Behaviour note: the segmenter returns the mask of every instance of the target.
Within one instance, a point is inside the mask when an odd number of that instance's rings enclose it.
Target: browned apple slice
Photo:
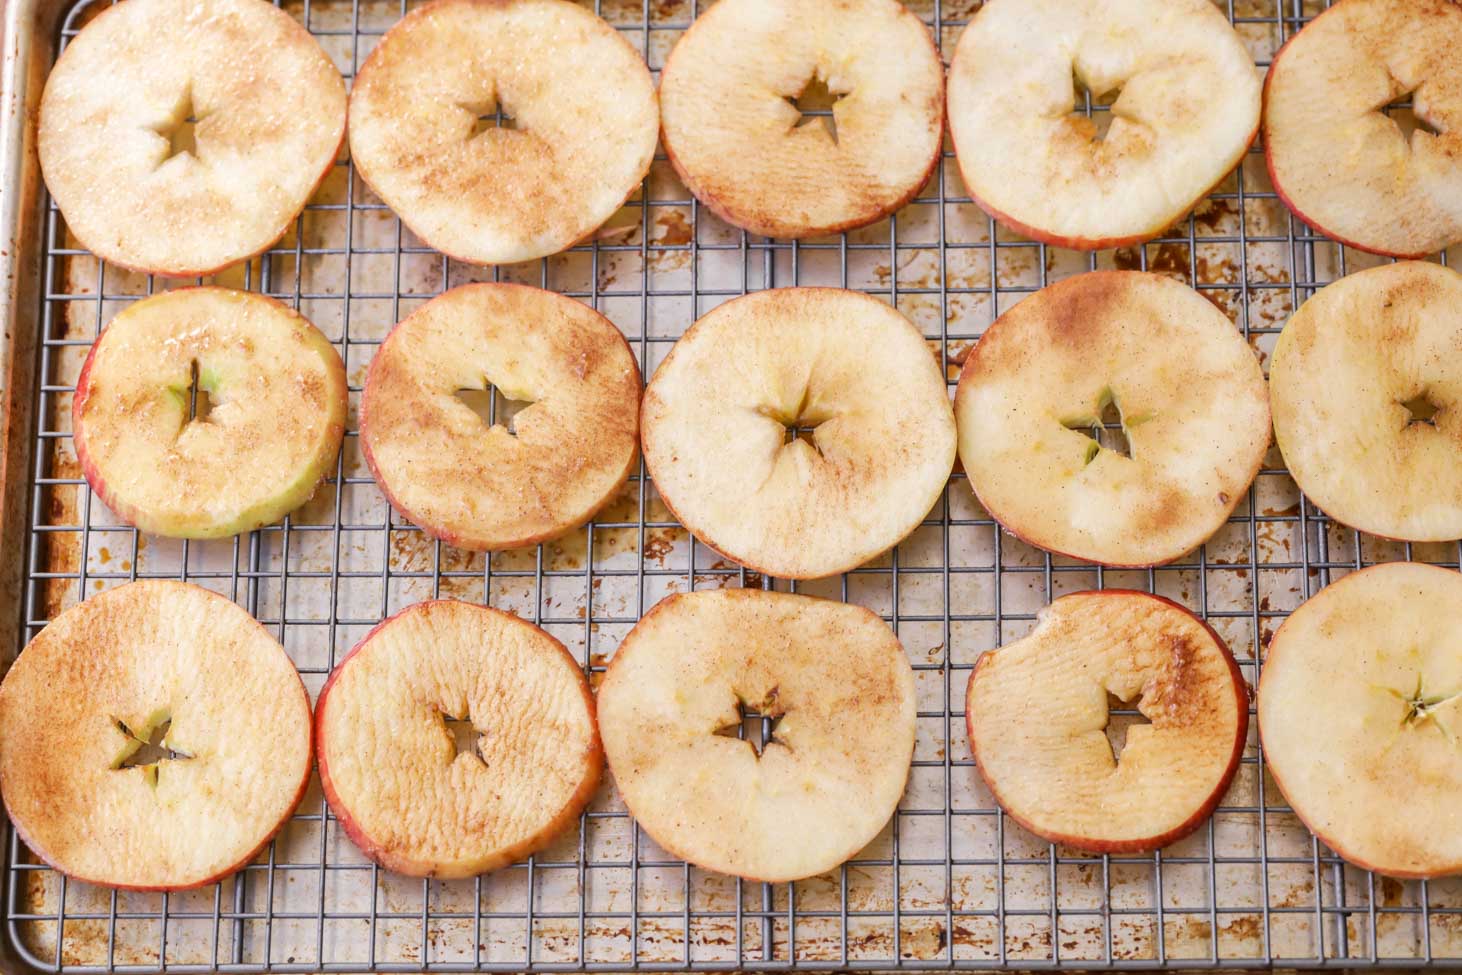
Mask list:
[[[131,0],[106,7],[69,43],[51,73],[42,98],[37,138],[42,174],[72,233],[96,255],[128,268],[169,276],[204,275],[262,252],[287,230],[336,159],[346,128],[346,94],[341,75],[308,32],[291,16],[264,0]]]
[[[1258,688],[1258,720],[1266,766],[1294,810],[1318,838],[1346,859],[1366,869],[1397,877],[1430,877],[1462,873],[1462,836],[1458,798],[1462,793],[1462,574],[1425,564],[1388,563],[1349,573],[1300,605],[1271,639]]]
[[[1028,236],[1057,246],[1093,249],[1121,246],[1155,237],[1177,221],[1242,159],[1260,124],[1261,86],[1254,62],[1225,16],[1208,0],[994,0],[981,7],[961,37],[951,65],[948,91],[950,128],[964,182],[977,203],[999,221]],[[1087,96],[1107,109],[1086,117]]]
[[[437,0],[414,9],[385,35],[357,74],[350,100],[350,142],[353,165],[373,190],[428,244],[460,260],[489,265],[524,261],[558,253],[588,235],[611,217],[647,174],[657,142],[659,112],[653,81],[644,60],[615,29],[584,6],[564,0]]]
[[[1438,541],[1462,538],[1462,355],[1462,274],[1428,262],[1404,262],[1351,273],[1316,292],[1286,324],[1272,354],[1271,383],[1275,434],[1290,473],[1303,492],[1330,516],[1361,531],[1409,541]]]
[[[955,402],[962,464],[981,503],[1008,531],[1047,550],[1109,565],[1146,566],[1171,561],[1192,550],[1215,532],[1238,504],[1257,472],[1270,439],[1267,392],[1257,358],[1224,314],[1192,289],[1167,277],[1143,272],[1092,272],[1057,282],[1015,305],[987,330],[965,361]]]
[[[939,157],[943,126],[943,70],[927,27],[897,0],[724,0],[703,11],[673,49],[660,76],[665,150],[681,179],[703,203],[728,222],[764,236],[791,238],[836,232],[872,223],[908,202],[927,181]]]
[[[185,538],[223,538],[275,522],[305,502],[336,461],[344,432],[347,392],[343,362],[327,338],[299,314],[270,297],[222,288],[187,288],[158,294],[127,307],[107,326],[94,345],[79,376],[72,411],[74,443],[80,466],[93,490],[115,514],[146,532]]]
[[[1060,597],[1040,614],[1037,626],[1029,636],[983,655],[971,676],[966,703],[968,731],[978,769],[1005,812],[1030,831],[1049,840],[1096,853],[1137,853],[1166,846],[1196,829],[1219,803],[1241,759],[1248,726],[1248,689],[1227,646],[1202,620],[1169,600],[1139,592],[1113,590]],[[1109,697],[1134,705],[1147,722],[1130,725],[1119,756],[1108,737]]]
[[[22,652],[0,686],[0,782],[8,815],[28,848],[55,869],[86,882],[127,889],[176,890],[209,884],[245,866],[289,817],[304,793],[311,767],[310,703],[293,665],[279,644],[239,606],[215,593],[181,582],[148,579],[101,592],[57,616]]]
[[[1344,0],[1319,15],[1288,41],[1273,61],[1265,83],[1264,145],[1273,187],[1295,215],[1324,234],[1352,247],[1398,257],[1421,257],[1462,241],[1462,57],[1462,7],[1452,0]],[[1408,98],[1412,108],[1391,119],[1382,109]]]
[[[884,827],[902,796],[913,752],[916,713],[912,670],[897,637],[881,619],[861,607],[797,595],[755,590],[720,590],[670,596],[646,614],[617,648],[599,692],[599,721],[607,758],[623,799],[638,823],[667,851],[703,868],[766,882],[792,881],[831,870],[866,846]],[[739,740],[749,719],[754,725],[747,740]]]
[[[411,520],[450,545],[479,550],[495,550],[532,544],[558,535],[588,520],[625,482],[636,458],[640,375],[633,355],[616,325],[578,301],[532,287],[506,284],[473,284],[452,289],[418,309],[393,329],[373,359],[361,401],[361,443],[366,458],[386,497]],[[511,416],[480,416],[458,393],[482,393],[490,386],[509,401],[528,404]]]
[[[944,379],[920,333],[908,319],[882,301],[856,292],[825,288],[792,288],[755,293],[729,302],[706,314],[678,340],[646,389],[642,413],[644,458],[663,500],[690,531],[726,556],[769,575],[796,578],[826,577],[855,567],[895,545],[917,527],[945,489],[955,456],[955,430]]]
[[[363,852],[388,869],[415,876],[459,878],[497,869],[540,849],[577,818],[600,781],[603,758],[596,729],[593,698],[583,672],[561,643],[538,627],[495,609],[449,600],[435,600],[412,605],[374,628],[333,672],[320,695],[316,711],[318,763],[325,796],[347,834]]]

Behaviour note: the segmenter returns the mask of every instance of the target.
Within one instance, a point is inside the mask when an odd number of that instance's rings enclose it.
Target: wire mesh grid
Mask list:
[[[1186,219],[1149,245],[1089,255],[1037,245],[996,227],[968,199],[947,144],[942,164],[914,202],[879,225],[837,237],[794,243],[744,235],[698,206],[659,155],[644,185],[595,241],[532,264],[486,270],[452,262],[418,242],[341,161],[286,238],[260,258],[213,280],[271,294],[297,307],[338,344],[351,382],[351,419],[339,465],[311,502],[281,523],[226,542],[188,543],[138,535],[92,498],[77,467],[69,436],[71,391],[90,342],[122,306],[166,284],[98,263],[70,237],[53,202],[47,208],[37,432],[25,608],[28,638],[78,598],[141,577],[183,578],[231,596],[280,637],[313,694],[348,648],[381,618],[423,597],[481,600],[539,623],[569,646],[596,683],[614,646],[644,610],[670,592],[724,585],[792,589],[866,604],[895,626],[917,671],[918,739],[908,790],[889,828],[851,862],[829,875],[790,885],[755,885],[708,873],[671,858],[636,828],[607,784],[574,829],[529,861],[466,883],[410,880],[380,871],[349,845],[313,783],[297,813],[269,849],[236,876],[204,890],[167,895],[108,891],[69,881],[37,862],[11,832],[7,850],[7,936],[31,965],[75,971],[535,969],[1204,967],[1416,965],[1462,961],[1462,881],[1399,882],[1350,868],[1311,836],[1285,806],[1252,736],[1234,784],[1213,818],[1191,837],[1150,856],[1092,856],[1037,840],[1004,817],[974,773],[963,726],[963,687],[979,653],[1028,632],[1039,609],[1061,593],[1102,586],[1164,593],[1203,614],[1227,640],[1252,683],[1261,667],[1259,651],[1287,612],[1335,576],[1366,564],[1406,557],[1457,567],[1457,545],[1402,546],[1338,527],[1301,497],[1272,450],[1244,504],[1209,543],[1173,565],[1138,572],[1106,570],[1041,552],[1000,533],[958,473],[922,526],[893,552],[837,579],[794,585],[749,573],[698,544],[671,518],[642,469],[595,522],[555,543],[486,558],[439,545],[389,511],[360,458],[354,420],[365,366],[391,325],[428,298],[466,280],[516,280],[560,291],[598,307],[626,333],[647,376],[694,318],[730,297],[775,285],[828,284],[860,289],[894,303],[921,327],[953,386],[963,356],[996,315],[1052,280],[1097,267],[1146,268],[1190,282],[1231,317],[1263,360],[1288,314],[1320,285],[1376,259],[1338,248],[1290,217],[1271,190],[1258,149]],[[404,0],[292,0],[283,5],[314,33],[348,78],[406,6]],[[653,70],[698,12],[696,0],[597,0],[592,5],[644,53]],[[1260,66],[1321,7],[1308,0],[1225,0],[1224,8]],[[916,0],[909,6],[933,28],[946,60],[978,0]],[[109,0],[80,0],[55,40],[62,46]]]

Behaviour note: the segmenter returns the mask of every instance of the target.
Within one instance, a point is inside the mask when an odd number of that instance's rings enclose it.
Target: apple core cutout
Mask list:
[[[801,113],[789,132],[821,123],[835,145],[838,141],[836,106],[841,100],[851,94],[851,90],[831,90],[820,68],[814,70],[798,93],[783,98]]]
[[[153,131],[168,143],[168,150],[158,164],[159,167],[176,156],[187,154],[197,159],[199,155],[196,133],[196,127],[202,121],[204,116],[198,114],[193,103],[191,81],[184,88],[178,104],[167,121],[155,127]]]
[[[453,757],[468,754],[486,764],[479,746],[483,733],[475,725],[469,715],[459,718],[439,709],[438,713],[445,731],[451,736],[455,748]]]
[[[1138,726],[1151,725],[1151,721],[1141,710],[1141,695],[1125,701],[1108,690],[1107,697],[1108,718],[1104,731],[1110,746],[1114,763],[1119,763],[1126,746],[1130,729]]]
[[[761,759],[765,751],[773,745],[789,748],[788,744],[776,736],[777,729],[786,716],[786,711],[779,708],[777,700],[777,689],[773,687],[760,704],[750,704],[737,693],[735,718],[715,729],[713,735],[741,740],[751,747],[757,758]]]
[[[122,753],[112,766],[113,771],[140,768],[149,785],[156,787],[161,764],[167,761],[186,761],[194,757],[191,753],[176,747],[168,739],[171,722],[171,715],[164,715],[133,730],[119,718],[113,718],[114,725],[128,738]]]
[[[485,381],[482,388],[469,387],[457,390],[454,394],[457,400],[470,409],[489,429],[500,426],[513,436],[517,435],[516,424],[518,416],[535,402],[532,398],[514,398],[489,381]]]

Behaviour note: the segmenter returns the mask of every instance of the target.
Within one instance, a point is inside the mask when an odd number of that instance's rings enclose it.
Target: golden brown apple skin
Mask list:
[[[1193,616],[1203,627],[1221,649],[1231,675],[1238,706],[1238,726],[1227,767],[1216,789],[1194,814],[1176,827],[1151,838],[1125,841],[1099,841],[1040,829],[1011,809],[982,765],[969,708],[966,709],[966,731],[976,766],[982,779],[1005,814],[1029,832],[1051,842],[1074,847],[1091,853],[1108,854],[1130,854],[1151,852],[1171,844],[1189,835],[1209,818],[1224,796],[1241,762],[1248,731],[1250,689],[1226,643],[1210,624],[1180,604],[1165,597],[1137,590],[1107,589],[1104,593],[1155,600]],[[967,683],[966,699],[977,675],[989,659],[987,652],[977,662]]]

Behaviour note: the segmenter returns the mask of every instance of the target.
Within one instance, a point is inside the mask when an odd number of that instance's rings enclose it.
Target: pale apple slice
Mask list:
[[[1271,639],[1258,687],[1258,721],[1265,764],[1296,814],[1331,849],[1358,866],[1395,877],[1431,877],[1462,873],[1462,810],[1457,799],[1462,793],[1462,575],[1452,570],[1418,563],[1388,563],[1349,573],[1300,605]]]
[[[465,262],[499,264],[530,260],[562,251],[590,234],[614,214],[647,173],[657,144],[659,113],[653,81],[644,60],[616,30],[590,10],[568,0],[437,0],[414,9],[385,35],[357,74],[350,100],[350,146],[355,169],[416,234],[433,247]],[[511,125],[497,125],[499,111],[511,119]]]
[[[337,460],[348,400],[343,363],[328,339],[300,315],[270,297],[219,288],[190,288],[161,293],[129,306],[107,326],[91,350],[81,372],[73,402],[73,435],[78,462],[93,491],[117,516],[147,533],[184,538],[223,538],[273,523],[305,502]]]
[[[98,593],[56,617],[22,652],[0,686],[0,781],[7,813],[27,847],[56,870],[89,883],[138,890],[177,890],[209,884],[245,866],[289,818],[304,793],[311,767],[311,716],[308,696],[284,648],[241,608],[221,595],[181,582],[148,579]]]
[[[1094,853],[1133,853],[1159,849],[1191,833],[1210,815],[1227,789],[1242,756],[1248,725],[1248,691],[1235,661],[1222,639],[1200,619],[1170,600],[1140,592],[1113,590],[1064,595],[1042,611],[1031,635],[981,656],[970,678],[966,707],[969,736],[979,772],[1006,813],[1037,836]],[[1119,756],[1108,737],[1109,695],[1134,705],[1147,722],[1130,725]]]
[[[660,91],[666,152],[680,178],[701,202],[731,224],[770,237],[795,238],[847,230],[874,222],[908,202],[927,181],[939,157],[943,131],[943,69],[927,27],[897,0],[723,0],[703,12],[675,45],[662,72]],[[825,104],[816,104],[813,91],[826,90]],[[811,112],[830,111],[831,116],[804,115],[797,105]]]
[[[309,33],[291,16],[264,0],[130,0],[105,8],[66,47],[48,79],[41,102],[37,144],[45,181],[73,234],[99,258],[136,270],[170,276],[201,276],[261,253],[284,234],[335,162],[346,131],[346,92],[340,74]]]
[[[1260,121],[1261,87],[1254,61],[1225,17],[1210,0],[994,0],[982,6],[960,38],[950,70],[948,100],[950,128],[964,182],[975,201],[994,218],[1026,236],[1058,246],[1093,249],[1121,246],[1153,238],[1175,223],[1238,164],[1255,136]],[[1086,97],[1077,86],[1086,88],[1094,103],[1110,100],[1110,111],[1085,118]],[[1111,125],[1101,132],[1103,114]]]
[[[1462,356],[1462,274],[1435,264],[1403,261],[1346,275],[1316,292],[1286,324],[1275,347],[1270,372],[1275,435],[1290,473],[1301,490],[1333,519],[1365,532],[1406,541],[1444,541],[1462,538]]]
[[[985,333],[965,361],[955,402],[962,463],[980,503],[1010,532],[1048,551],[1115,566],[1144,567],[1177,559],[1211,536],[1235,508],[1257,473],[1270,439],[1268,397],[1257,358],[1224,314],[1191,288],[1159,274],[1111,271],[1082,274],[1047,287],[1008,310]],[[1103,427],[1103,420],[1120,421],[1120,436]]]
[[[476,550],[496,550],[538,543],[584,523],[623,486],[636,460],[640,373],[631,350],[615,324],[581,302],[536,288],[507,284],[476,284],[457,287],[425,304],[393,329],[371,363],[360,410],[361,445],[371,469],[388,500],[411,521],[451,545]],[[530,403],[508,420],[490,413],[491,425],[458,396],[459,391],[483,391],[491,386],[509,400]]]
[[[803,596],[758,590],[721,590],[672,595],[645,615],[614,652],[598,697],[600,730],[610,768],[624,802],[641,827],[672,855],[709,870],[764,882],[785,882],[826,873],[857,853],[881,832],[902,797],[912,758],[916,712],[912,669],[896,636],[881,619],[861,607]],[[744,722],[753,713],[761,717],[744,741]]]
[[[1297,217],[1324,234],[1355,248],[1398,257],[1421,257],[1462,241],[1462,56],[1462,7],[1452,0],[1344,0],[1319,15],[1288,41],[1273,61],[1265,83],[1264,144],[1269,172],[1276,192]],[[1410,96],[1413,118],[1421,123],[1408,133],[1382,111],[1387,105]]]
[[[325,796],[345,832],[364,853],[389,870],[414,876],[461,878],[498,869],[541,849],[576,819],[598,786],[603,764],[592,695],[582,670],[560,643],[538,627],[498,610],[451,600],[433,600],[412,605],[374,628],[333,672],[320,695],[316,709],[318,763]],[[471,723],[461,742],[449,724]]]
[[[686,528],[719,552],[760,572],[789,579],[823,577],[852,569],[895,545],[916,528],[944,491],[956,455],[955,427],[944,378],[921,334],[908,319],[883,302],[859,293],[831,288],[793,288],[756,293],[725,303],[704,316],[675,344],[646,389],[642,413],[644,458],[661,496]]]

